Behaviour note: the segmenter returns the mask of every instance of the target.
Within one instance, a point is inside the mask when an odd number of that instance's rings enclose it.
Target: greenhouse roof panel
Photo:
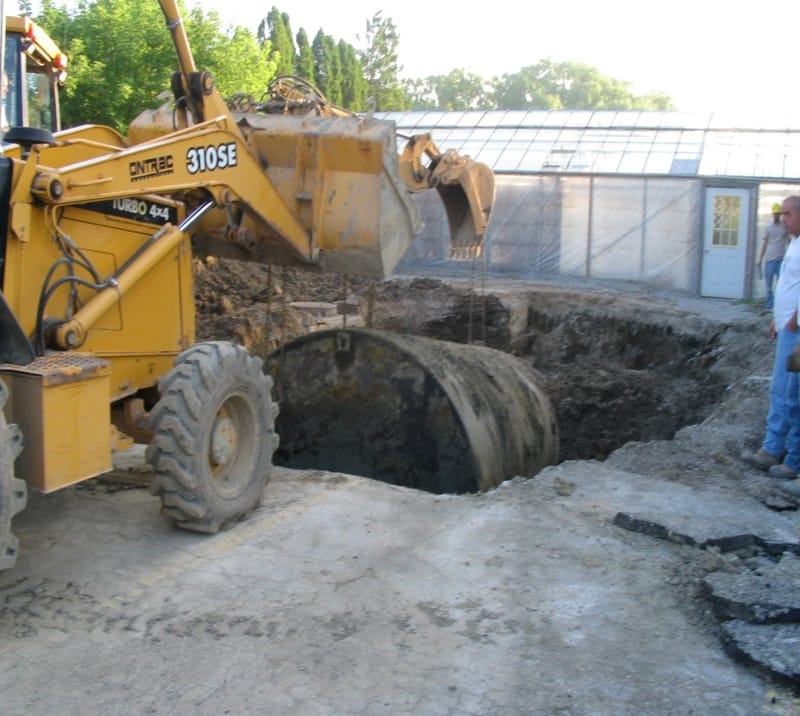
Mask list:
[[[430,132],[441,151],[453,149],[463,154],[478,155],[497,173],[546,173],[561,172],[582,173],[753,177],[763,179],[795,179],[800,158],[800,113],[781,116],[737,115],[718,113],[687,113],[672,111],[636,111],[467,110],[454,112],[424,111],[380,113],[376,116],[395,121],[399,135]]]

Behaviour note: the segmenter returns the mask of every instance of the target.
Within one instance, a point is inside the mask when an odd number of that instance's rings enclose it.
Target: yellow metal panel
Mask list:
[[[110,402],[131,395],[140,389],[155,386],[159,378],[165,375],[172,368],[176,354],[172,352],[164,354],[104,355],[112,365],[112,370],[110,388]]]
[[[26,366],[3,365],[0,374],[10,391],[8,420],[19,424],[23,434],[23,450],[16,462],[18,475],[27,481],[30,486],[44,492],[50,492],[111,470],[109,391],[110,366],[107,362],[86,354],[64,353],[43,356]]]
[[[168,371],[175,356],[195,342],[195,308],[192,287],[192,261],[190,241],[187,236],[177,248],[161,261],[90,329],[86,341],[79,349],[106,359],[113,365],[106,401],[155,385],[158,376]],[[60,226],[92,264],[103,281],[112,275],[150,238],[156,226],[77,207],[63,209]],[[40,297],[48,271],[61,257],[41,212],[31,212],[29,218],[33,225],[32,235],[38,239],[25,242],[10,239],[7,250],[4,294],[27,336],[33,334]],[[63,320],[68,316],[68,286],[63,286],[55,292],[47,303],[45,316]],[[88,302],[96,292],[86,287],[79,287],[80,305]],[[92,279],[87,271],[79,269],[81,279]],[[66,269],[60,269],[54,279],[65,277]]]

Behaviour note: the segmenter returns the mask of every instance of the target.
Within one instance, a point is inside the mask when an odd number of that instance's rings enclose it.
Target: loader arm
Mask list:
[[[53,205],[69,205],[148,194],[183,195],[205,190],[221,208],[236,201],[256,220],[267,224],[291,246],[300,261],[314,264],[318,251],[307,232],[289,209],[268,178],[251,155],[240,134],[228,131],[226,119],[220,118],[185,129],[158,140],[111,152],[103,156],[53,169],[40,166],[31,186],[31,193],[40,202]]]

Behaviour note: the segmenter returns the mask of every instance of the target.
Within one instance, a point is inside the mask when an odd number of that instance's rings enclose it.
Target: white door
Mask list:
[[[707,297],[730,298],[744,298],[745,278],[750,191],[743,189],[707,188],[706,193],[704,225],[704,247],[701,274],[701,295]]]

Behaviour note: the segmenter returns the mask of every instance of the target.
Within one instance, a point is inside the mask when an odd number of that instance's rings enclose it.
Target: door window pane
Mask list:
[[[714,197],[712,245],[716,247],[737,247],[739,242],[739,229],[741,213],[741,197],[735,196],[722,196],[718,195]]]

